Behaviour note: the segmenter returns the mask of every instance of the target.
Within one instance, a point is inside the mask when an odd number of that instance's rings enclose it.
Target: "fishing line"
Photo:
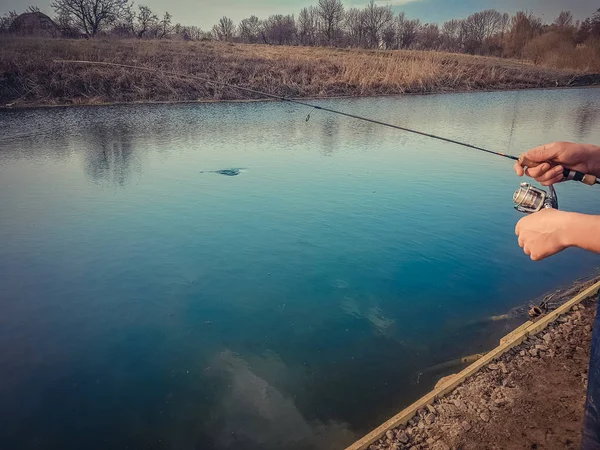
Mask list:
[[[307,107],[328,112],[371,123],[427,137],[451,143],[518,161],[518,157],[490,150],[467,143],[429,133],[424,132],[412,129],[341,111],[313,104],[299,100],[260,91],[250,88],[235,85],[220,81],[198,76],[142,66],[105,62],[66,60],[54,60],[55,63],[77,64],[92,65],[115,67],[159,73],[175,77],[186,78],[234,89],[244,92],[259,95],[264,97]],[[306,119],[307,123],[310,119],[310,113]]]
[[[524,167],[534,167],[540,163],[526,160],[523,156],[519,157],[491,150],[478,146],[434,134],[428,133],[405,127],[341,111],[295,99],[264,92],[254,89],[240,86],[221,81],[195,75],[180,73],[167,70],[134,65],[106,62],[79,60],[54,60],[55,63],[89,65],[113,67],[151,72],[174,77],[186,78],[214,85],[221,86],[264,97],[294,104],[351,118],[358,120],[399,130],[450,143],[517,161]],[[589,185],[600,184],[600,180],[593,176],[565,168],[563,172],[565,179],[579,181]],[[310,114],[307,115],[306,122],[310,121]]]

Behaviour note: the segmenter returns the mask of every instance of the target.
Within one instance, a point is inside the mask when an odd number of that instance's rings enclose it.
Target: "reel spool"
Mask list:
[[[553,186],[549,186],[549,193],[528,183],[523,182],[518,190],[514,193],[513,200],[515,209],[520,212],[528,214],[534,213],[546,208],[558,209],[558,202],[556,192]]]

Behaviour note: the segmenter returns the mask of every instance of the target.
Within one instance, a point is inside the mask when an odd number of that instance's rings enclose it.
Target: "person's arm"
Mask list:
[[[515,230],[518,237],[519,244],[527,255],[533,260],[541,260],[557,253],[569,247],[578,247],[600,254],[600,216],[588,215],[550,209],[546,209],[525,217],[518,222]],[[537,147],[525,153],[527,159],[541,163],[539,166],[525,170],[519,163],[515,163],[515,172],[520,176],[526,174],[546,186],[563,181],[563,168],[567,168],[600,177],[600,147],[594,145],[558,142]]]
[[[569,247],[577,247],[600,254],[600,216],[590,215],[561,211],[553,209],[545,209],[536,213],[526,216],[518,222],[515,231],[518,237],[519,244],[527,255],[533,260],[538,261],[553,255]]]

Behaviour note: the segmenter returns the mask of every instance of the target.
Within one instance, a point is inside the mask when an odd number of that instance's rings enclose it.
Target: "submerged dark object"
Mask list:
[[[234,168],[232,169],[227,169],[215,171],[215,173],[228,176],[236,176],[240,174],[240,169],[236,169]]]
[[[229,169],[225,169],[213,171],[204,171],[200,173],[213,173],[228,176],[236,176],[240,174],[242,169],[236,168],[233,168]]]

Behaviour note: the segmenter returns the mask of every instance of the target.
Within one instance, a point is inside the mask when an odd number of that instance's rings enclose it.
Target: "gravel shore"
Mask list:
[[[369,450],[381,450],[520,449],[575,449],[580,447],[591,338],[597,302],[594,298],[585,301],[541,332],[510,351],[456,388],[451,394],[422,410],[405,426],[387,432],[385,437],[370,446]]]

